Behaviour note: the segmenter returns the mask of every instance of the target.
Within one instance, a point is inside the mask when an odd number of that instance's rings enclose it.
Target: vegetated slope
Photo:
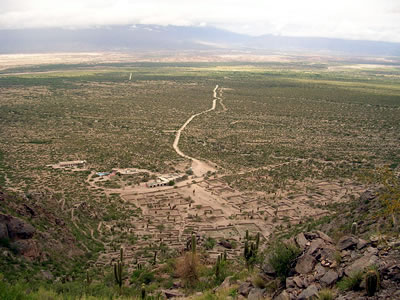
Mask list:
[[[65,281],[75,267],[81,268],[91,256],[72,232],[76,229],[62,211],[56,197],[47,190],[37,193],[23,195],[4,191],[0,186],[0,245],[1,249],[0,264],[1,272],[9,282],[23,281],[36,282],[51,280]]]

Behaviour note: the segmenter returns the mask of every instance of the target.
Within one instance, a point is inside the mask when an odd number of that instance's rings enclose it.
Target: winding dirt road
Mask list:
[[[216,101],[221,98],[217,97],[218,86],[217,84],[213,91],[213,98],[212,107],[209,109],[193,115],[177,130],[174,142],[173,143],[173,147],[177,154],[182,157],[188,159],[192,161],[192,170],[196,176],[201,176],[209,171],[214,172],[216,169],[208,163],[189,156],[182,152],[179,148],[179,142],[182,132],[191,121],[196,117],[209,112],[215,110],[216,106]]]

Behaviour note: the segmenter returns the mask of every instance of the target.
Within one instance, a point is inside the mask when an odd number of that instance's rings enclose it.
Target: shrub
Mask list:
[[[361,271],[359,271],[352,274],[351,275],[351,276],[343,278],[341,281],[339,281],[337,285],[340,290],[345,291],[350,290],[357,291],[361,289],[360,285],[363,279],[363,272]]]
[[[300,249],[293,245],[287,245],[281,242],[279,242],[273,249],[270,257],[269,262],[274,269],[277,274],[282,280],[286,279],[291,268],[292,264],[301,252]]]
[[[200,263],[197,254],[193,254],[192,252],[187,252],[184,256],[177,259],[176,266],[176,270],[177,274],[184,282],[186,286],[191,287],[198,281],[199,275],[198,268],[199,270]]]
[[[216,243],[215,239],[211,238],[212,237],[207,237],[207,238],[204,244],[205,249],[209,250],[213,249],[216,244]]]
[[[331,300],[335,299],[335,292],[333,290],[329,289],[324,289],[320,290],[317,296],[317,299],[320,300]]]

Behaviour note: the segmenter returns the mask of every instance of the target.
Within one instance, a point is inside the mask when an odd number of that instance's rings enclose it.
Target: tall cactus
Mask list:
[[[195,255],[196,253],[196,237],[193,233],[191,237],[191,242],[192,254]]]
[[[259,248],[260,240],[260,234],[258,231],[256,238],[256,250],[260,249]]]
[[[120,289],[121,289],[123,281],[123,249],[121,246],[120,251],[120,260],[116,263],[114,263],[114,274],[116,283],[119,285]]]
[[[118,262],[114,264],[114,274],[116,282],[119,286],[120,288],[121,289],[123,281],[122,274],[123,266],[122,268],[122,264],[119,260]]]
[[[156,265],[157,255],[157,251],[154,252],[153,265]]]
[[[247,229],[246,232],[245,239],[248,240],[249,240],[249,232]]]
[[[91,283],[92,281],[92,280],[89,274],[89,271],[87,271],[86,274],[86,283],[88,287]]]
[[[369,297],[374,296],[379,287],[379,276],[376,270],[371,270],[367,272],[365,276],[365,280],[366,286],[365,284],[366,290],[366,291]]]

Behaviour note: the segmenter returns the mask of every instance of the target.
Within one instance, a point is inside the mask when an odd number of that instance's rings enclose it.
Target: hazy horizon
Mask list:
[[[57,28],[78,29],[125,25],[144,24],[207,27],[213,27],[243,34],[255,36],[271,34],[278,36],[309,37],[318,37],[359,40],[383,41],[400,43],[400,2],[392,0],[364,0],[327,2],[314,0],[302,1],[285,0],[273,3],[258,0],[240,1],[192,1],[162,1],[152,0],[131,2],[126,0],[79,0],[61,1],[39,0],[3,0],[0,4],[0,30],[43,28]]]

